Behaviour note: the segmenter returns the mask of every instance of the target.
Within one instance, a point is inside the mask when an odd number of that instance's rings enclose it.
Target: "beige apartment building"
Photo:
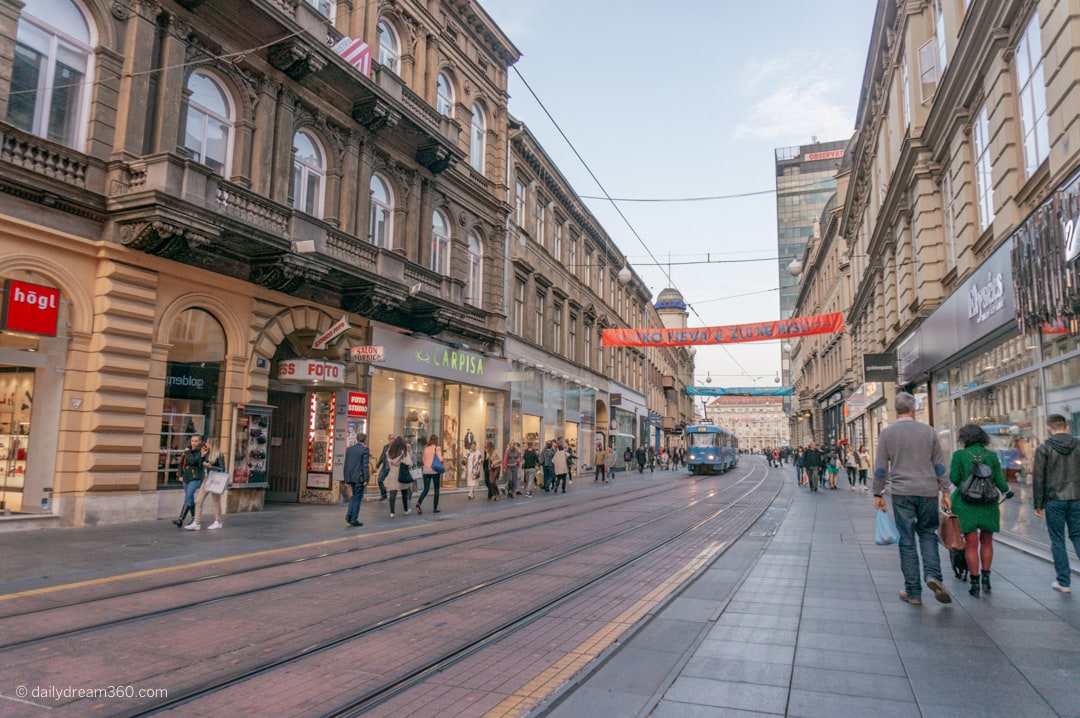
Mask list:
[[[773,449],[789,444],[789,428],[788,415],[784,412],[783,397],[763,396],[718,396],[710,399],[706,406],[706,417],[716,425],[731,431],[738,437],[740,451],[760,452],[765,448]]]
[[[847,436],[871,446],[890,419],[889,400],[898,386],[917,394],[919,417],[934,424],[948,449],[955,448],[955,432],[963,423],[978,423],[988,431],[1012,478],[1027,476],[1035,442],[1049,412],[1065,413],[1076,427],[1080,414],[1080,344],[1072,317],[1077,308],[1075,251],[1070,253],[1080,154],[1080,64],[1077,58],[1080,9],[1075,2],[935,0],[903,3],[885,0],[878,3],[853,138],[837,202],[836,270],[850,275],[847,326],[851,348],[850,366],[815,376],[816,358],[801,341],[803,402],[820,402],[846,371],[853,377],[843,403]],[[895,354],[895,381],[868,382],[862,370],[864,354]],[[808,312],[827,289],[801,288]],[[809,271],[802,280],[809,285],[824,279]],[[821,241],[831,241],[824,226]]]

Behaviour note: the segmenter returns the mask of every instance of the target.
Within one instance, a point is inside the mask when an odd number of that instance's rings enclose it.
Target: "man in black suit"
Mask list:
[[[344,481],[351,486],[352,495],[348,506],[346,520],[349,526],[363,526],[358,520],[358,515],[364,490],[370,479],[370,451],[366,445],[367,435],[361,432],[357,437],[357,443],[347,449],[345,457],[344,474]]]

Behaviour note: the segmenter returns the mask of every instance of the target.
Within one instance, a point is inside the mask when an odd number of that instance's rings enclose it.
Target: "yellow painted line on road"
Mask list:
[[[174,566],[157,568],[76,582],[0,595],[0,601],[51,593],[166,573],[196,567],[219,564],[239,560],[273,555],[286,552],[323,546],[355,540],[361,536],[350,536],[242,554],[181,564]],[[409,528],[404,527],[363,534],[363,538],[397,532]]]
[[[728,542],[720,541],[713,543],[620,614],[581,642],[553,664],[486,713],[489,718],[500,718],[517,715],[532,708],[583,669],[652,610],[677,588],[721,552]]]

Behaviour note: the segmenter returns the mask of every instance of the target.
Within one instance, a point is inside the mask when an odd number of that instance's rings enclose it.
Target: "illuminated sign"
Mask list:
[[[805,161],[811,161],[841,158],[845,155],[845,149],[840,150],[835,150],[822,152],[810,153],[805,156]]]
[[[298,383],[317,383],[322,382],[338,384],[344,381],[345,365],[339,363],[320,360],[297,360],[284,360],[279,363],[278,379]]]
[[[353,417],[368,417],[368,394],[359,392],[348,392],[348,403],[347,408],[348,416]]]

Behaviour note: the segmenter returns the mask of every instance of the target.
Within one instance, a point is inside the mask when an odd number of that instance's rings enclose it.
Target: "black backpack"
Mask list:
[[[965,503],[974,504],[994,504],[998,502],[1000,497],[1000,492],[993,481],[991,468],[982,460],[983,456],[972,454],[973,462],[969,475],[960,485],[959,492]]]

